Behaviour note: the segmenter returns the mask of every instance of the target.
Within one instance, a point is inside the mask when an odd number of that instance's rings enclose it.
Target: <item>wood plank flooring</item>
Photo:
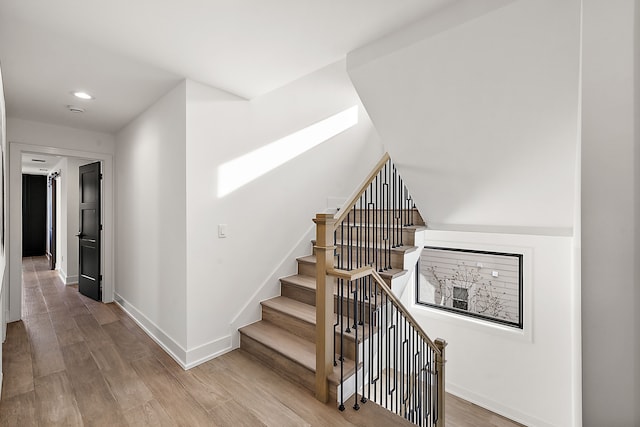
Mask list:
[[[23,320],[9,324],[2,354],[4,378],[0,407],[0,426],[312,426],[377,426],[406,425],[404,421],[372,404],[362,405],[360,412],[348,409],[341,413],[334,405],[322,405],[305,389],[280,377],[242,350],[236,350],[186,372],[154,342],[116,305],[98,303],[79,294],[76,286],[64,286],[55,272],[49,271],[45,258],[24,258],[23,263]],[[481,426],[511,427],[519,425],[504,418],[448,394],[447,399],[447,425],[452,427]]]

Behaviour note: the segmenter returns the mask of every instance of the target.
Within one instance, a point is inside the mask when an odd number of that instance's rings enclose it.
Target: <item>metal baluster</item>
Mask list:
[[[387,219],[386,224],[387,222],[388,243],[387,254],[388,260],[387,265],[387,269],[391,269],[391,242],[390,238],[391,230],[391,220],[389,207],[391,204],[391,193],[387,186],[387,204],[386,213]],[[390,179],[391,170],[391,166],[389,166],[388,171],[385,165],[385,173],[388,173]]]
[[[336,339],[335,335],[336,329],[339,325],[339,318],[336,318],[336,322],[334,323],[333,348],[333,355],[334,359],[333,363],[334,367],[337,366],[336,353]],[[337,228],[334,232],[334,246],[336,245],[337,239]],[[334,256],[336,256],[337,249],[334,249]],[[340,259],[338,255],[338,264],[340,263]],[[339,332],[342,333],[342,331]]]
[[[359,410],[358,397],[358,377],[357,372],[359,363],[358,344],[358,330],[354,321],[355,337],[355,344],[356,348],[355,355],[355,373],[354,377],[355,383],[355,394],[353,410]],[[357,302],[358,288],[357,282],[355,288],[354,301],[357,301],[354,305],[354,319],[357,319],[357,310],[358,306]]]

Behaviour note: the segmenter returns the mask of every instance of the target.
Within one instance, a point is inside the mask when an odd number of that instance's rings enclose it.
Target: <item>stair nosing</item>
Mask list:
[[[317,326],[316,307],[285,296],[278,296],[261,302],[261,305],[275,310],[284,315],[291,317],[314,327]],[[281,309],[283,308],[280,302],[284,300],[291,301],[301,309],[304,310],[308,310],[309,315],[305,316],[301,316],[296,313],[291,312]],[[355,341],[355,336],[349,333],[345,333],[345,338],[351,341]],[[368,335],[365,333],[357,338],[360,344],[365,339],[363,335]],[[338,313],[334,313],[334,318],[333,323],[335,324],[338,319]],[[370,325],[362,325],[369,329]],[[344,319],[349,319],[345,316],[343,316]]]
[[[315,359],[315,343],[304,339],[293,334],[269,322],[260,320],[239,329],[239,332],[247,336],[251,339],[276,352],[283,357],[315,373],[316,372]],[[260,334],[256,334],[254,329],[263,327],[272,328],[280,331],[278,333],[283,334],[288,339],[297,343],[309,354],[313,356],[313,364],[309,364],[307,360],[302,360],[298,357],[294,357],[291,353],[282,351],[287,347],[282,345],[278,346],[273,345],[268,338],[266,340],[260,339]],[[345,365],[353,365],[346,372],[350,372],[355,365],[355,361],[344,357]],[[312,353],[307,351],[309,348],[313,349]],[[256,326],[259,324],[263,326]]]

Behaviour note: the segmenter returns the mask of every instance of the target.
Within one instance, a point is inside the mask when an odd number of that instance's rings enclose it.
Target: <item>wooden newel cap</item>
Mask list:
[[[443,349],[447,346],[447,342],[444,339],[438,338],[434,341],[434,343],[438,349],[442,350]]]
[[[330,223],[335,223],[335,219],[334,214],[326,213],[318,213],[320,214],[316,214],[316,216],[313,220],[315,224],[321,223],[325,224]]]

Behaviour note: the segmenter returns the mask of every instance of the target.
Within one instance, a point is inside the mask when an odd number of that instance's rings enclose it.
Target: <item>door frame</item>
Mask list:
[[[114,301],[114,238],[115,234],[114,207],[114,177],[113,158],[112,154],[101,153],[9,142],[8,144],[9,170],[7,188],[8,208],[7,217],[9,286],[8,291],[8,301],[9,309],[7,322],[20,321],[22,314],[22,207],[21,201],[22,197],[22,153],[35,153],[94,159],[101,162],[103,178],[102,185],[102,217],[103,231],[101,243],[101,256],[103,280],[102,301],[106,303]]]
[[[58,216],[57,207],[57,173],[47,177],[48,191],[48,198],[49,202],[48,209],[48,222],[47,237],[49,245],[49,250],[47,254],[50,258],[49,261],[49,266],[51,270],[55,270],[56,266],[57,248],[57,244],[58,244],[56,236],[57,230],[57,214]]]

